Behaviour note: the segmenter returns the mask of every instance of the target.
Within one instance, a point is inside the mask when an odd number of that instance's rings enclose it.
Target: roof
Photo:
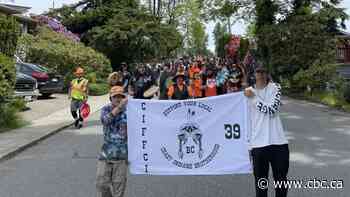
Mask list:
[[[11,14],[11,15],[14,14],[21,14],[21,12],[17,10],[13,9],[12,8],[2,4],[0,4],[0,13]]]
[[[339,30],[336,36],[342,38],[349,38],[350,40],[350,33],[345,31]]]
[[[5,13],[8,14],[22,14],[27,12],[31,7],[25,6],[14,4],[4,3],[0,3],[0,11]]]
[[[15,14],[13,15],[18,21],[23,22],[34,24],[38,23],[38,21],[26,16],[19,14]]]

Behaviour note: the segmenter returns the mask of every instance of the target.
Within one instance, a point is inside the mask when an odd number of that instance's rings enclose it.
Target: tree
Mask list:
[[[142,61],[148,59],[152,59],[156,57],[167,56],[181,46],[181,36],[176,28],[175,24],[170,24],[160,18],[154,11],[157,1],[149,1],[151,6],[147,8],[140,6],[137,0],[108,0],[98,2],[91,0],[86,0],[74,5],[58,10],[52,10],[49,14],[60,18],[65,25],[73,32],[80,34],[84,43],[106,54],[111,60],[113,65],[119,65],[122,61],[132,62]],[[164,2],[159,0],[158,4]]]
[[[228,43],[230,35],[229,34],[227,31],[226,27],[221,25],[221,23],[216,23],[213,33],[215,42],[215,52],[218,57],[225,57],[225,45]]]
[[[177,19],[179,23],[178,28],[180,32],[183,32],[183,45],[184,49],[187,53],[191,55],[205,54],[208,52],[207,45],[207,41],[208,37],[205,31],[205,26],[202,20],[201,15],[202,10],[201,9],[201,5],[199,0],[189,0],[182,3],[177,6],[175,14]]]

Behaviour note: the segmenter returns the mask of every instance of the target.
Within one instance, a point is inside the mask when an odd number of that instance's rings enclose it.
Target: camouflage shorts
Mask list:
[[[105,161],[98,161],[97,166],[97,178],[96,182],[97,192],[97,197],[123,197],[126,188],[127,176],[127,163],[124,159],[120,161],[115,161],[112,163]]]

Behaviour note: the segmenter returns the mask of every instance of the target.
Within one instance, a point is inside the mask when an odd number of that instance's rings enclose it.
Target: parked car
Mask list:
[[[37,98],[40,94],[39,93],[37,80],[34,78],[25,74],[18,72],[16,74],[16,78],[15,89],[14,93],[16,97],[20,97],[24,98],[25,101],[32,101]]]
[[[58,93],[62,92],[64,85],[63,77],[57,73],[51,72],[51,70],[43,66],[34,64],[17,62],[16,65],[16,69],[20,72],[31,76],[37,80],[39,92],[45,97],[49,97],[51,94]]]

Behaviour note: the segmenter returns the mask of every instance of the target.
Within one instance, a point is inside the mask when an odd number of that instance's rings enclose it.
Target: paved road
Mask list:
[[[98,119],[98,114],[95,114],[84,129],[80,130],[68,129],[50,138],[36,146],[24,152],[11,160],[0,163],[0,197],[20,197],[24,196],[33,197],[95,197],[95,189],[94,185],[96,166],[96,157],[101,141],[101,129]],[[291,179],[311,179],[315,178],[328,180],[339,179],[343,180],[344,189],[290,189],[289,197],[346,197],[350,196],[350,169],[350,115],[330,110],[322,106],[289,100],[285,100],[283,108],[283,120],[290,142],[291,156],[290,171],[289,175]],[[254,197],[253,177],[249,175],[240,175],[238,176],[150,176],[129,176],[126,197],[202,197]],[[273,192],[270,188],[270,197]]]
[[[25,111],[20,113],[24,120],[30,122],[49,115],[56,111],[58,111],[66,107],[70,106],[70,100],[68,100],[67,95],[68,94],[53,94],[50,98],[45,98],[39,97],[38,100],[34,100],[33,102],[29,102],[25,105],[29,108]]]

